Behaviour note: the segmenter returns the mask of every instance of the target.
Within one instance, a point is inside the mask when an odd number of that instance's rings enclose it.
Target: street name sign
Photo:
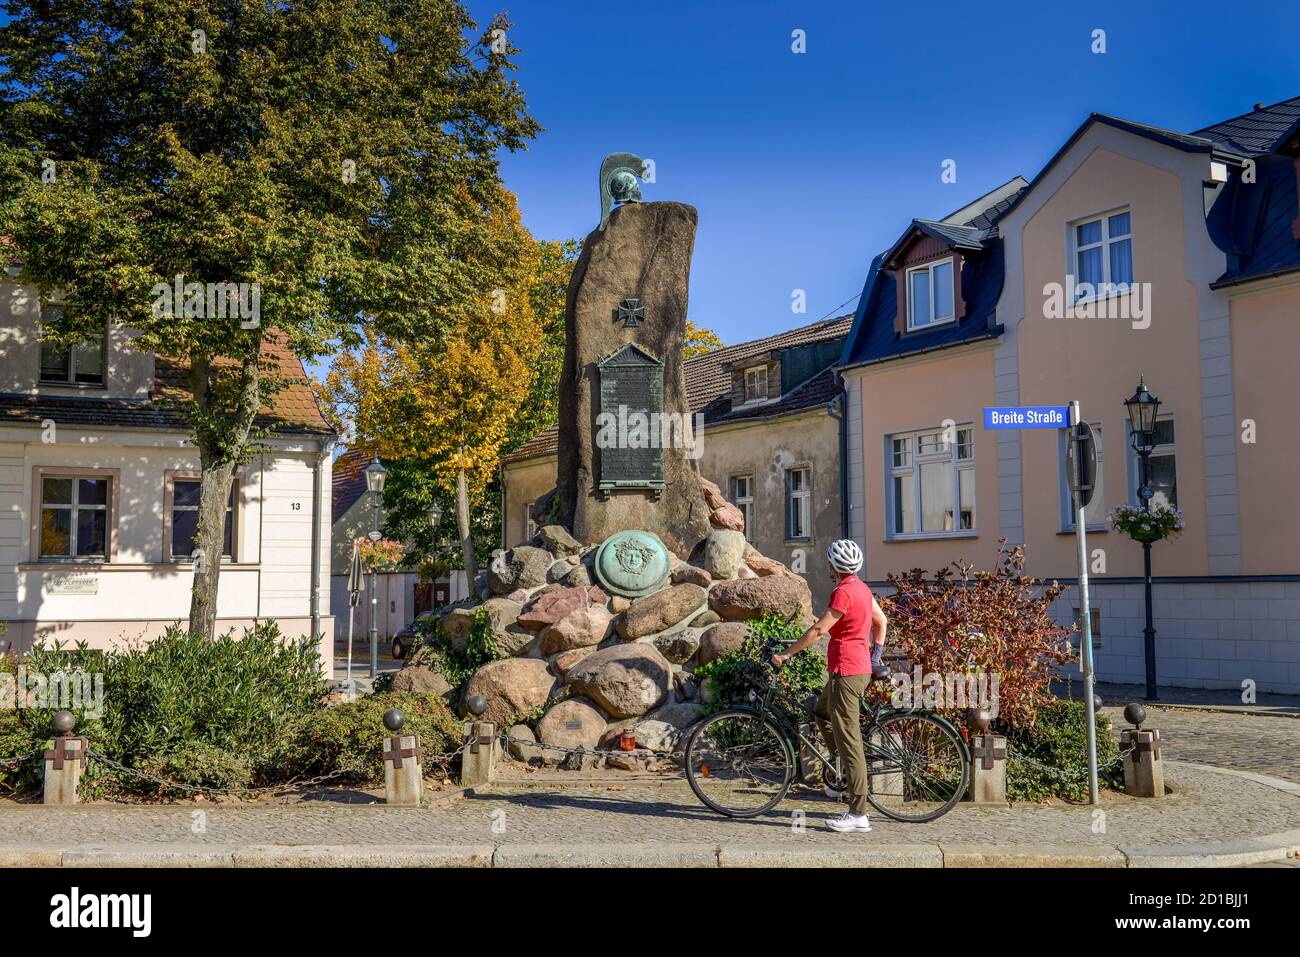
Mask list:
[[[1021,429],[1042,428],[1060,429],[1070,426],[1070,406],[1029,406],[1027,407],[990,407],[984,409],[984,428],[989,429]]]

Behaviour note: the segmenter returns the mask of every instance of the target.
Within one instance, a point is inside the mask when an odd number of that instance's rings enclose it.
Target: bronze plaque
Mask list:
[[[600,362],[600,407],[596,425],[595,442],[599,452],[600,470],[599,489],[603,491],[641,488],[659,491],[665,486],[662,443],[663,427],[663,361],[634,342],[623,347]]]

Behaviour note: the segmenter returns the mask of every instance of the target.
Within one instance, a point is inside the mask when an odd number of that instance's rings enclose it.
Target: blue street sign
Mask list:
[[[1022,429],[1043,428],[1062,429],[1070,425],[1069,406],[1032,406],[1028,407],[1000,407],[984,408],[984,428],[989,429]]]

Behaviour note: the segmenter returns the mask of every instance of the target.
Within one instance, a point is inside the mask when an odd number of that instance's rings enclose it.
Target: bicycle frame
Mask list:
[[[756,707],[738,706],[740,710],[747,710],[774,723],[790,745],[797,741],[807,746],[824,765],[835,766],[836,760],[821,751],[810,735],[804,735],[800,722],[790,720],[784,710],[807,716],[810,722],[816,722],[816,716],[769,680],[765,693],[760,698],[755,695]],[[871,731],[880,729],[881,721],[891,715],[914,713],[915,709],[900,709],[888,708],[881,703],[869,704],[863,702],[864,711],[868,718],[866,732],[863,736],[864,755],[868,761],[892,761],[896,763],[900,760],[901,754],[887,752],[872,744],[869,739]],[[872,771],[869,765],[868,774],[883,773],[896,773],[891,770]],[[772,707],[774,697],[784,708]],[[884,740],[889,741],[887,736],[881,735]]]

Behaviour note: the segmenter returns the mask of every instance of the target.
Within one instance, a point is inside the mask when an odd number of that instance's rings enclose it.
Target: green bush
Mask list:
[[[402,734],[418,734],[425,755],[446,754],[459,747],[463,734],[462,726],[440,696],[411,693],[394,692],[369,696],[325,710],[312,722],[306,741],[315,755],[308,771],[317,774],[340,768],[357,768],[356,773],[343,775],[337,780],[372,782],[383,778],[382,752],[384,741],[390,734],[382,723],[382,714],[390,708],[400,708],[406,719]]]
[[[37,645],[22,659],[28,673],[83,672],[103,677],[103,709],[97,717],[80,708],[76,732],[88,739],[89,746],[116,762],[188,784],[216,787],[243,787],[283,781],[295,775],[314,758],[306,743],[306,731],[319,714],[326,689],[315,644],[308,639],[286,641],[273,621],[247,629],[239,639],[232,632],[211,641],[194,637],[175,625],[154,642],[138,642],[120,651],[91,650],[83,646]],[[49,742],[55,701],[46,708],[21,708],[0,717],[0,756],[29,752]],[[83,780],[87,795],[119,790],[159,794],[159,786],[118,776],[94,761]],[[0,781],[0,785],[15,791],[39,784],[40,766],[34,760]]]
[[[727,707],[748,703],[748,692],[763,678],[761,653],[765,643],[771,638],[792,641],[800,637],[806,629],[777,615],[769,615],[749,623],[749,632],[740,649],[721,656],[713,661],[696,669],[696,679],[709,682],[711,698],[705,709],[708,714]],[[798,702],[812,694],[819,693],[825,682],[825,659],[813,651],[807,650],[797,655],[775,674],[775,683]]]
[[[1029,758],[1034,764],[1009,756],[1007,776],[1008,797],[1013,800],[1043,800],[1052,796],[1079,801],[1088,798],[1085,704],[1077,701],[1056,699],[1051,703],[1039,706],[1034,724],[1008,732],[995,726],[997,733],[1008,733],[1008,751]],[[1112,760],[1118,753],[1109,718],[1099,713],[1095,720],[1097,757],[1099,768]],[[1122,780],[1122,771],[1114,769],[1105,776],[1103,785],[1117,786]],[[1036,766],[1045,765],[1058,773]]]
[[[500,656],[486,616],[486,610],[481,606],[476,609],[474,621],[465,649],[455,649],[443,633],[441,619],[436,615],[418,626],[423,640],[408,658],[408,665],[422,665],[442,675],[458,692],[482,665]],[[391,680],[382,690],[391,685]]]

